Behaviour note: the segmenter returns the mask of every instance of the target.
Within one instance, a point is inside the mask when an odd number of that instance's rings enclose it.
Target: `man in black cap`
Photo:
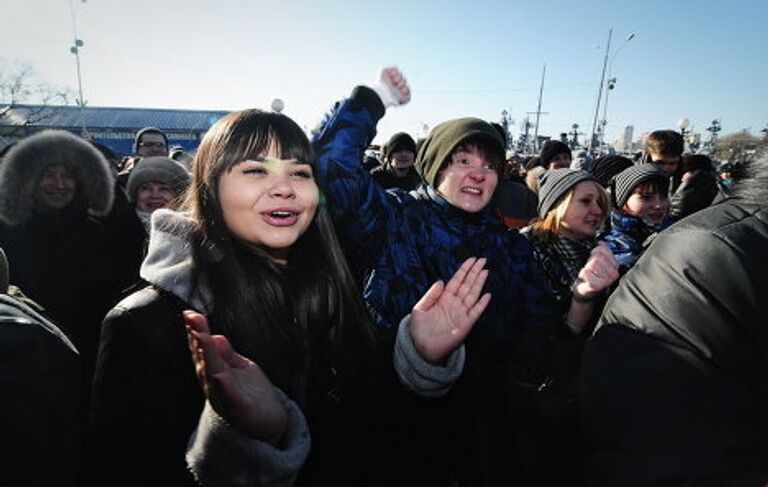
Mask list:
[[[400,132],[393,135],[387,143],[385,147],[385,158],[383,165],[370,172],[377,183],[385,189],[396,188],[408,191],[414,190],[421,182],[421,178],[415,170],[414,165],[416,150],[416,144],[412,137],[406,133]]]
[[[549,140],[543,145],[539,159],[539,164],[546,169],[552,169],[569,168],[572,160],[572,153],[570,148],[565,144],[556,140]]]

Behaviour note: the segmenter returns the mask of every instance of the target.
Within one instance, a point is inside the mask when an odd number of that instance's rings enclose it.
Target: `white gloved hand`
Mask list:
[[[410,100],[410,88],[402,72],[396,67],[385,67],[380,70],[377,79],[371,87],[380,97],[385,107],[401,105],[407,104]]]

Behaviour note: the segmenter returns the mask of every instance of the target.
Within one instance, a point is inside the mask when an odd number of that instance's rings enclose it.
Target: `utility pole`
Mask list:
[[[536,114],[536,119],[534,133],[534,147],[537,152],[538,150],[538,136],[539,126],[541,111],[543,92],[544,83],[546,71],[546,62],[543,67],[542,76],[541,80],[538,100],[538,104]]]
[[[605,81],[605,76],[610,49],[610,45],[612,36],[612,28],[609,29],[608,39],[605,52],[599,89],[594,117],[590,142],[590,149],[594,149],[596,142],[596,136],[598,116],[601,102],[603,88]]]

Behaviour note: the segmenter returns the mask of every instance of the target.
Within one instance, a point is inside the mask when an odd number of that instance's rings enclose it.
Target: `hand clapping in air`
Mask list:
[[[410,331],[415,347],[425,361],[438,365],[455,349],[461,344],[487,306],[491,298],[490,293],[480,294],[488,275],[488,270],[484,269],[486,258],[471,258],[465,261],[447,284],[440,280],[432,286],[413,308],[410,327]]]
[[[619,268],[618,263],[610,250],[605,243],[601,242],[592,250],[590,256],[585,265],[579,272],[577,282],[573,288],[573,293],[577,300],[587,300],[591,299],[600,292],[614,283],[619,277]]]
[[[273,385],[257,364],[235,352],[227,338],[221,335],[211,335],[207,318],[199,313],[187,310],[182,314],[188,330],[188,342],[197,375],[206,397],[215,411],[228,422],[250,436],[262,440],[278,445],[287,426],[287,413],[274,392]]]

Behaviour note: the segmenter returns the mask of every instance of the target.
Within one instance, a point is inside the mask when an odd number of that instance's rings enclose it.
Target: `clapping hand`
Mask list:
[[[578,275],[577,282],[573,288],[574,295],[583,300],[590,299],[600,292],[614,283],[619,277],[619,268],[618,263],[610,250],[605,243],[600,242],[596,247],[592,249],[590,256],[585,265],[580,271]]]
[[[211,335],[207,319],[203,314],[188,310],[182,314],[187,327],[188,343],[195,366],[195,370],[205,395],[216,412],[230,424],[252,437],[278,445],[287,426],[287,413],[275,394],[271,382],[257,364],[235,352],[227,338],[221,335]]]
[[[471,258],[465,261],[447,284],[440,280],[432,286],[413,308],[411,319],[410,330],[415,347],[423,359],[434,364],[439,364],[455,349],[461,344],[489,303],[491,298],[490,293],[480,294],[488,275],[488,270],[484,269],[486,258]]]

